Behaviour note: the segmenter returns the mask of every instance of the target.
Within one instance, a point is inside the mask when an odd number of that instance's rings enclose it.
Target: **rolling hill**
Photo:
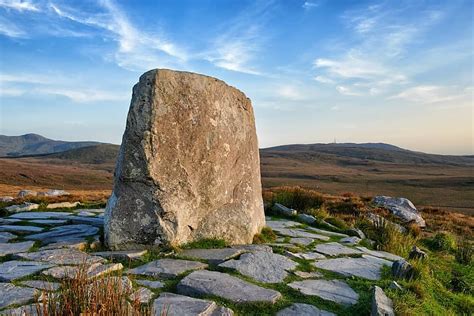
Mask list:
[[[297,185],[313,188],[325,193],[336,194],[351,192],[361,195],[381,195],[403,196],[410,199],[417,205],[447,208],[474,214],[474,156],[458,156],[436,155],[411,151],[387,144],[379,143],[356,144],[347,143],[343,144],[325,144],[287,145],[260,149],[262,182],[264,187],[287,185]],[[111,189],[114,166],[119,149],[119,145],[103,144],[95,144],[91,146],[72,149],[60,152],[27,157],[0,159],[0,184],[22,186],[50,186],[91,190],[95,188],[102,190]]]
[[[81,142],[75,142],[61,141],[49,139],[37,134],[27,134],[19,136],[12,136],[0,135],[0,157],[14,157],[32,155],[48,154],[50,153],[63,152],[72,149],[101,144],[98,142],[87,141]]]

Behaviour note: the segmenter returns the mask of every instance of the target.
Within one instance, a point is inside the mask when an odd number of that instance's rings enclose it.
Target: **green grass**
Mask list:
[[[201,239],[184,245],[180,248],[187,249],[211,249],[224,248],[228,246],[227,242],[225,240],[219,239]]]

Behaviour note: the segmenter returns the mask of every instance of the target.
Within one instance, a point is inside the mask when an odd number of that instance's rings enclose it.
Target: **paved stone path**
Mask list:
[[[168,315],[233,315],[233,311],[205,297],[219,297],[235,303],[250,303],[263,302],[274,304],[282,298],[282,293],[271,288],[276,284],[298,291],[307,296],[313,296],[345,306],[350,306],[358,302],[359,294],[343,279],[357,277],[375,281],[380,279],[382,266],[390,266],[401,257],[386,252],[372,250],[358,245],[362,239],[338,232],[308,226],[296,221],[267,218],[267,225],[273,229],[279,238],[273,243],[257,245],[236,245],[227,248],[211,249],[188,249],[142,264],[134,264],[132,269],[127,269],[131,262],[147,258],[147,250],[105,251],[93,252],[92,248],[100,245],[99,230],[103,223],[104,209],[78,209],[65,212],[43,211],[39,210],[14,213],[0,219],[0,259],[9,258],[0,262],[0,314],[9,313],[16,315],[35,310],[33,297],[41,291],[56,291],[60,288],[62,279],[76,275],[82,264],[87,263],[87,276],[94,282],[100,282],[96,277],[123,270],[124,276],[120,279],[124,287],[131,289],[131,298],[153,305],[156,316],[165,309]],[[278,311],[278,316],[307,315],[334,316],[332,312],[310,304],[295,303]],[[382,289],[377,288],[375,303],[378,310],[391,307]],[[168,278],[176,281],[172,294],[167,286]],[[340,278],[327,278],[325,271],[338,273]],[[105,276],[104,281],[117,276]],[[301,268],[311,266],[312,271]]]

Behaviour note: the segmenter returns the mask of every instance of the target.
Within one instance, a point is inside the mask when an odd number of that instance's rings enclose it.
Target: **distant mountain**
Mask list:
[[[49,139],[37,134],[27,134],[19,136],[12,136],[0,135],[0,157],[14,157],[32,155],[37,155],[61,152],[73,149],[100,144],[99,142],[86,141],[76,142],[60,141]]]
[[[97,145],[73,149],[63,152],[45,155],[41,157],[48,158],[53,158],[72,161],[87,164],[106,164],[115,163],[120,147],[119,145],[107,144],[101,144]]]
[[[360,144],[350,143],[331,143],[329,144],[303,144],[285,145],[267,148],[260,150],[262,161],[267,158],[276,157],[311,162],[323,161],[335,163],[340,165],[363,164],[370,162],[379,162],[403,164],[413,164],[417,165],[422,164],[459,165],[474,165],[474,160],[472,156],[458,156],[429,154],[407,150],[393,145],[382,143],[364,143]]]

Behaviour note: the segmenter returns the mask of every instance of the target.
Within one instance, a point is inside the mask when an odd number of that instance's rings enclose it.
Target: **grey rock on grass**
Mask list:
[[[99,256],[111,260],[109,259],[122,260],[129,260],[138,259],[144,256],[147,252],[147,250],[127,250],[123,251],[114,251],[96,252],[92,253],[92,255]]]
[[[34,210],[39,208],[39,204],[38,204],[26,202],[25,203],[18,205],[13,205],[6,207],[5,208],[6,211],[10,213],[14,213],[23,212]]]
[[[374,286],[373,291],[371,311],[371,316],[395,316],[395,313],[393,309],[393,303],[391,299],[387,297],[383,290],[379,287],[378,286]]]
[[[189,258],[194,258],[207,261],[211,264],[219,264],[225,261],[236,257],[242,253],[243,251],[239,249],[231,248],[222,248],[220,249],[187,249],[178,254],[182,257]]]
[[[306,295],[317,296],[326,300],[332,301],[341,304],[348,305],[352,305],[357,303],[359,296],[348,284],[342,281],[338,280],[305,280],[303,281],[298,281],[288,284],[288,286],[297,290]]]
[[[297,215],[297,211],[293,209],[291,209],[279,203],[275,203],[272,208],[274,212],[280,213],[281,214],[285,216],[295,216]]]
[[[154,281],[142,279],[135,279],[135,282],[139,285],[140,285],[154,289],[157,289],[162,288],[166,285],[163,282],[159,281]]]
[[[190,316],[194,315],[199,316],[230,316],[234,314],[230,309],[218,306],[215,302],[207,300],[194,298],[177,294],[164,292],[153,302],[153,308],[156,316],[166,315],[169,316]]]
[[[63,226],[55,227],[48,231],[42,233],[30,235],[26,237],[26,239],[33,240],[40,240],[44,244],[59,242],[63,242],[67,240],[72,240],[83,239],[86,237],[95,235],[99,232],[99,228],[89,225],[78,224],[80,225],[67,225]]]
[[[178,276],[183,273],[194,270],[205,269],[209,265],[199,262],[186,260],[174,259],[158,259],[160,260],[153,261],[146,264],[127,271],[127,273],[134,275],[143,275],[150,276],[158,278],[160,277],[165,278],[173,278]]]
[[[382,251],[371,250],[366,248],[367,247],[358,246],[357,249],[367,254],[372,256],[381,258],[386,259],[392,261],[402,260],[403,258],[394,254],[388,252]]]
[[[425,221],[415,207],[411,201],[405,198],[396,197],[380,196],[376,196],[373,201],[376,204],[387,209],[394,215],[398,217],[405,222],[409,222],[413,221],[421,227],[425,227],[426,225]]]
[[[392,275],[397,278],[399,278],[412,279],[414,275],[414,270],[412,265],[407,261],[403,259],[393,262],[391,270],[392,270]]]
[[[336,314],[323,310],[320,309],[313,305],[306,304],[300,303],[295,303],[290,306],[278,312],[277,312],[276,316],[336,316]]]
[[[203,270],[199,271],[195,271],[184,278],[178,283],[177,288],[178,293],[193,296],[203,296],[214,295],[231,301],[237,303],[254,303],[259,302],[274,303],[281,298],[281,293],[274,290],[263,288],[224,273],[212,271]]]
[[[3,282],[7,281],[7,282],[15,280],[20,278],[38,273],[39,271],[55,266],[47,263],[31,261],[21,261],[13,260],[1,263],[0,264],[0,281]]]
[[[11,233],[7,232],[0,232],[0,243],[5,243],[11,240],[16,238],[17,236]]]
[[[219,265],[219,267],[231,268],[236,270],[240,273],[261,282],[268,283],[278,283],[283,281],[288,275],[287,271],[294,270],[298,264],[284,256],[277,254],[265,252],[256,252],[254,253],[246,253],[240,256],[239,260],[229,260]]]
[[[27,251],[34,245],[34,241],[24,241],[26,242],[10,243],[0,243],[0,256],[4,256],[9,254],[13,254]]]
[[[27,303],[32,300],[37,292],[35,289],[29,288],[19,287],[14,285],[10,283],[0,283],[0,309],[11,305],[18,304],[23,304]]]
[[[381,268],[385,265],[390,266],[392,263],[383,259],[374,257],[367,256],[360,258],[341,258],[321,260],[314,263],[314,265],[318,268],[338,273],[345,276],[355,276],[371,280],[379,280],[381,277]]]
[[[53,264],[75,265],[90,264],[106,261],[101,257],[97,256],[93,256],[81,251],[74,249],[68,249],[62,248],[58,249],[44,250],[35,252],[25,253],[19,253],[14,256],[21,259],[22,259],[46,262]]]
[[[29,287],[41,290],[50,291],[55,291],[59,289],[60,285],[59,283],[39,280],[25,280],[27,281],[22,281],[21,284],[23,286]]]
[[[360,251],[356,249],[344,246],[336,242],[330,242],[328,243],[318,244],[315,248],[316,251],[323,254],[331,256],[347,255],[356,254],[361,254],[361,251]]]

